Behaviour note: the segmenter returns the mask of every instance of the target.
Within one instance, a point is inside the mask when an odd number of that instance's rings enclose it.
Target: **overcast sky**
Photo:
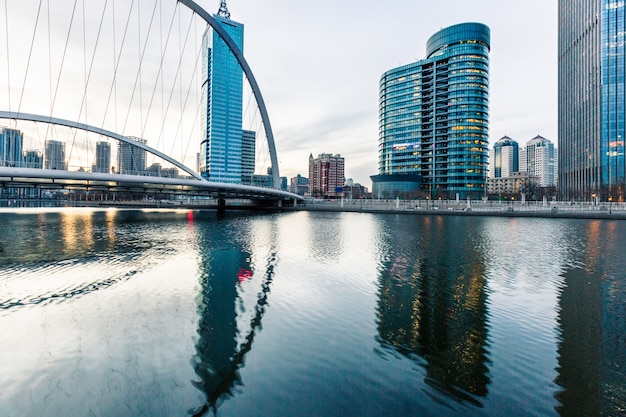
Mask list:
[[[254,72],[264,96],[276,138],[282,176],[307,175],[309,154],[338,153],[346,158],[346,176],[371,188],[370,175],[377,174],[378,112],[378,82],[384,71],[425,58],[426,39],[442,28],[467,21],[483,22],[491,28],[490,78],[490,145],[506,134],[522,145],[539,134],[557,143],[557,0],[528,0],[523,2],[507,0],[447,0],[443,1],[417,0],[325,0],[309,1],[277,0],[227,0],[231,18],[245,24],[245,55]],[[199,3],[211,12],[217,11],[219,0],[203,0]]]
[[[470,21],[485,23],[491,30],[490,77],[490,145],[506,134],[522,145],[539,134],[557,143],[557,0],[530,0],[523,2],[507,0],[448,0],[442,1],[410,0],[319,0],[315,1],[273,0],[227,0],[232,19],[245,25],[244,53],[260,86],[269,114],[276,142],[281,176],[308,175],[308,156],[323,153],[341,154],[346,160],[346,177],[371,188],[370,175],[377,175],[378,113],[378,82],[384,71],[425,58],[426,41],[432,34],[447,26]],[[8,4],[11,31],[24,27],[23,44],[11,52],[12,84],[19,87],[23,76],[17,75],[26,66],[37,1],[10,0]],[[30,79],[41,78],[56,80],[46,72],[48,59],[59,61],[66,31],[60,31],[55,42],[58,52],[49,59],[45,52],[34,53],[44,61],[32,65]],[[43,0],[56,10],[50,19],[53,33],[71,14],[73,0]],[[78,79],[88,61],[81,58],[70,61],[63,70],[77,70],[77,76],[66,78],[71,83]],[[217,13],[220,0],[197,0],[209,13]],[[81,0],[96,14],[101,13],[103,2]],[[40,28],[39,48],[47,49],[46,26]],[[93,113],[96,106],[105,102],[106,90],[88,110]],[[151,0],[139,0],[143,11],[149,13]],[[5,68],[0,67],[0,84],[9,78]],[[115,0],[118,11],[131,1]],[[5,39],[0,46],[3,62],[6,55]],[[4,16],[0,25],[0,38],[5,33]],[[13,111],[19,94],[14,92],[12,100]],[[96,24],[87,24],[87,30],[95,31]],[[105,65],[112,65],[111,58],[104,57]],[[112,40],[105,36],[103,42]]]

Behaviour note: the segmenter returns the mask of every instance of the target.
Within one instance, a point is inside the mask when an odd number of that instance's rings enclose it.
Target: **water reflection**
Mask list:
[[[242,384],[239,371],[245,364],[245,356],[251,349],[256,335],[260,329],[274,272],[276,257],[273,253],[268,257],[265,271],[252,265],[252,255],[244,248],[252,246],[236,237],[251,238],[254,234],[250,228],[250,224],[244,221],[233,222],[219,218],[215,221],[202,221],[194,223],[200,255],[200,282],[201,286],[198,304],[199,319],[197,333],[199,338],[196,344],[196,354],[193,360],[194,370],[199,379],[191,383],[206,396],[207,404],[191,411],[194,416],[201,416],[210,411],[216,412],[221,403],[226,399],[234,395],[237,386]],[[243,302],[240,295],[240,286],[253,279],[255,274],[261,274],[263,278],[251,315],[248,322],[238,312],[238,307]],[[232,224],[236,224],[235,231]]]
[[[405,219],[396,218],[385,224],[388,253],[384,255],[379,276],[378,330],[381,343],[390,345],[403,354],[415,359],[426,368],[426,382],[438,390],[459,400],[480,405],[478,398],[487,395],[489,381],[487,362],[487,296],[483,256],[476,249],[473,239],[477,232],[473,227],[462,229],[456,226],[453,219],[444,221],[441,217],[424,217],[407,223]]]
[[[587,238],[584,253],[584,264],[580,267],[569,267],[563,274],[563,288],[559,298],[559,321],[561,336],[558,348],[559,360],[559,374],[555,382],[564,389],[555,395],[561,404],[556,408],[562,417],[585,416],[614,416],[626,414],[626,378],[624,374],[626,367],[626,324],[624,320],[626,313],[626,283],[623,268],[623,246],[618,242],[623,242],[624,231],[623,224],[618,227],[616,222],[590,221],[586,228]]]

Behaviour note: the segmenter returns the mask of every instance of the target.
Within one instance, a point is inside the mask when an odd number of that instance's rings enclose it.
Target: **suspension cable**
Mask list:
[[[30,64],[34,47],[34,44],[37,30],[39,21],[41,8],[42,4],[42,0],[40,0],[38,8],[36,20],[30,47],[29,56],[28,55],[27,65],[24,77],[20,99],[18,106],[18,113],[20,112],[25,88],[30,66]],[[8,35],[7,37],[7,43],[8,41]],[[8,31],[8,24],[7,29]],[[6,2],[5,5],[6,7]]]

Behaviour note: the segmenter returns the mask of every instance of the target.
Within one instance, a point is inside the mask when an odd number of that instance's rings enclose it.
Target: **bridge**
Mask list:
[[[267,109],[257,81],[237,42],[229,33],[229,16],[212,15],[192,0],[148,0],[127,2],[83,0],[44,0],[26,0],[18,5],[5,3],[0,17],[5,23],[5,32],[0,34],[0,53],[6,57],[6,66],[0,69],[0,196],[18,190],[31,197],[41,192],[94,192],[110,194],[129,193],[218,199],[223,206],[225,199],[243,199],[268,205],[296,204],[303,199],[281,187],[276,147]],[[213,50],[224,44],[241,70],[245,88],[241,95],[241,108],[233,111],[242,121],[242,134],[252,138],[235,145],[241,159],[224,162],[241,171],[241,182],[200,172],[200,143],[207,134],[206,119],[207,76],[206,47],[211,37],[219,37],[223,44],[212,42]],[[116,152],[116,167],[111,159]],[[219,74],[208,74],[217,79]]]

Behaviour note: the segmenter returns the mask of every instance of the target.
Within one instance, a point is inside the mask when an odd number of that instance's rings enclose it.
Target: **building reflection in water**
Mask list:
[[[474,241],[479,230],[457,228],[451,220],[443,222],[441,217],[425,217],[410,225],[388,225],[388,242],[379,277],[378,332],[382,344],[418,361],[426,370],[425,382],[447,395],[480,407],[480,398],[487,395],[489,381],[487,362],[487,300],[484,259]]]
[[[251,315],[244,318],[238,316],[237,305],[241,303],[239,292],[239,285],[254,278],[255,272],[251,262],[252,254],[247,251],[244,244],[233,237],[233,233],[242,236],[252,236],[244,222],[238,222],[239,230],[232,230],[233,221],[211,220],[204,219],[194,222],[200,256],[200,281],[201,286],[198,304],[198,340],[196,344],[196,355],[193,361],[194,370],[199,379],[191,382],[206,396],[207,404],[191,412],[200,417],[210,411],[215,411],[223,401],[234,394],[237,386],[242,384],[239,370],[244,366],[246,354],[251,350],[255,335],[260,331],[261,323],[266,307],[276,261],[274,253],[269,256],[263,278]]]
[[[626,379],[623,372],[626,367],[626,285],[623,273],[623,266],[626,262],[620,237],[624,232],[614,230],[616,222],[591,221],[588,225],[584,264],[580,267],[570,267],[563,274],[564,283],[559,299],[559,321],[561,337],[558,350],[559,358],[558,376],[555,382],[563,389],[555,396],[560,403],[557,410],[562,417],[587,416],[611,416],[626,415]],[[622,276],[611,276],[612,271],[622,271]]]

